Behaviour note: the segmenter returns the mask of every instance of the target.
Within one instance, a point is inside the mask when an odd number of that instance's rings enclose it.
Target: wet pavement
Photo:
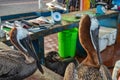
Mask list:
[[[27,13],[31,12],[40,11],[40,9],[38,7],[38,0],[0,0],[0,16],[10,15],[23,13]],[[43,2],[48,2],[52,0],[50,0],[43,0]],[[44,9],[45,11],[45,8]]]
[[[38,0],[0,0],[0,5],[8,4],[17,3],[25,3],[34,2],[38,2]],[[52,0],[43,0],[43,2],[47,2]]]

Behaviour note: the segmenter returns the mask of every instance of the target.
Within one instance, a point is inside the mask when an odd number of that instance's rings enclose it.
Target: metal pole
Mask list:
[[[1,23],[2,21],[0,16],[0,18],[0,25]]]
[[[41,11],[43,7],[43,0],[38,0],[38,7]]]

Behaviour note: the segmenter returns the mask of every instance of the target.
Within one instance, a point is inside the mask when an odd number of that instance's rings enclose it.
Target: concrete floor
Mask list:
[[[53,51],[58,51],[58,38],[57,33],[55,34],[53,34],[45,37],[44,40],[45,40],[44,43],[45,49],[45,53],[47,53]]]

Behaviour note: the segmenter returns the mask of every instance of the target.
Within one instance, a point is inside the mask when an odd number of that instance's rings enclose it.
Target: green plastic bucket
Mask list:
[[[73,28],[73,29],[63,31],[58,33],[58,44],[59,52],[58,50],[60,57],[65,58],[70,57],[74,57],[76,52],[76,44],[77,40],[78,36],[77,38],[78,34],[78,29],[77,28]]]

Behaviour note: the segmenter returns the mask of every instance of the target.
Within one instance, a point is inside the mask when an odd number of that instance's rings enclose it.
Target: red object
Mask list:
[[[120,10],[120,6],[118,6],[118,10]]]

